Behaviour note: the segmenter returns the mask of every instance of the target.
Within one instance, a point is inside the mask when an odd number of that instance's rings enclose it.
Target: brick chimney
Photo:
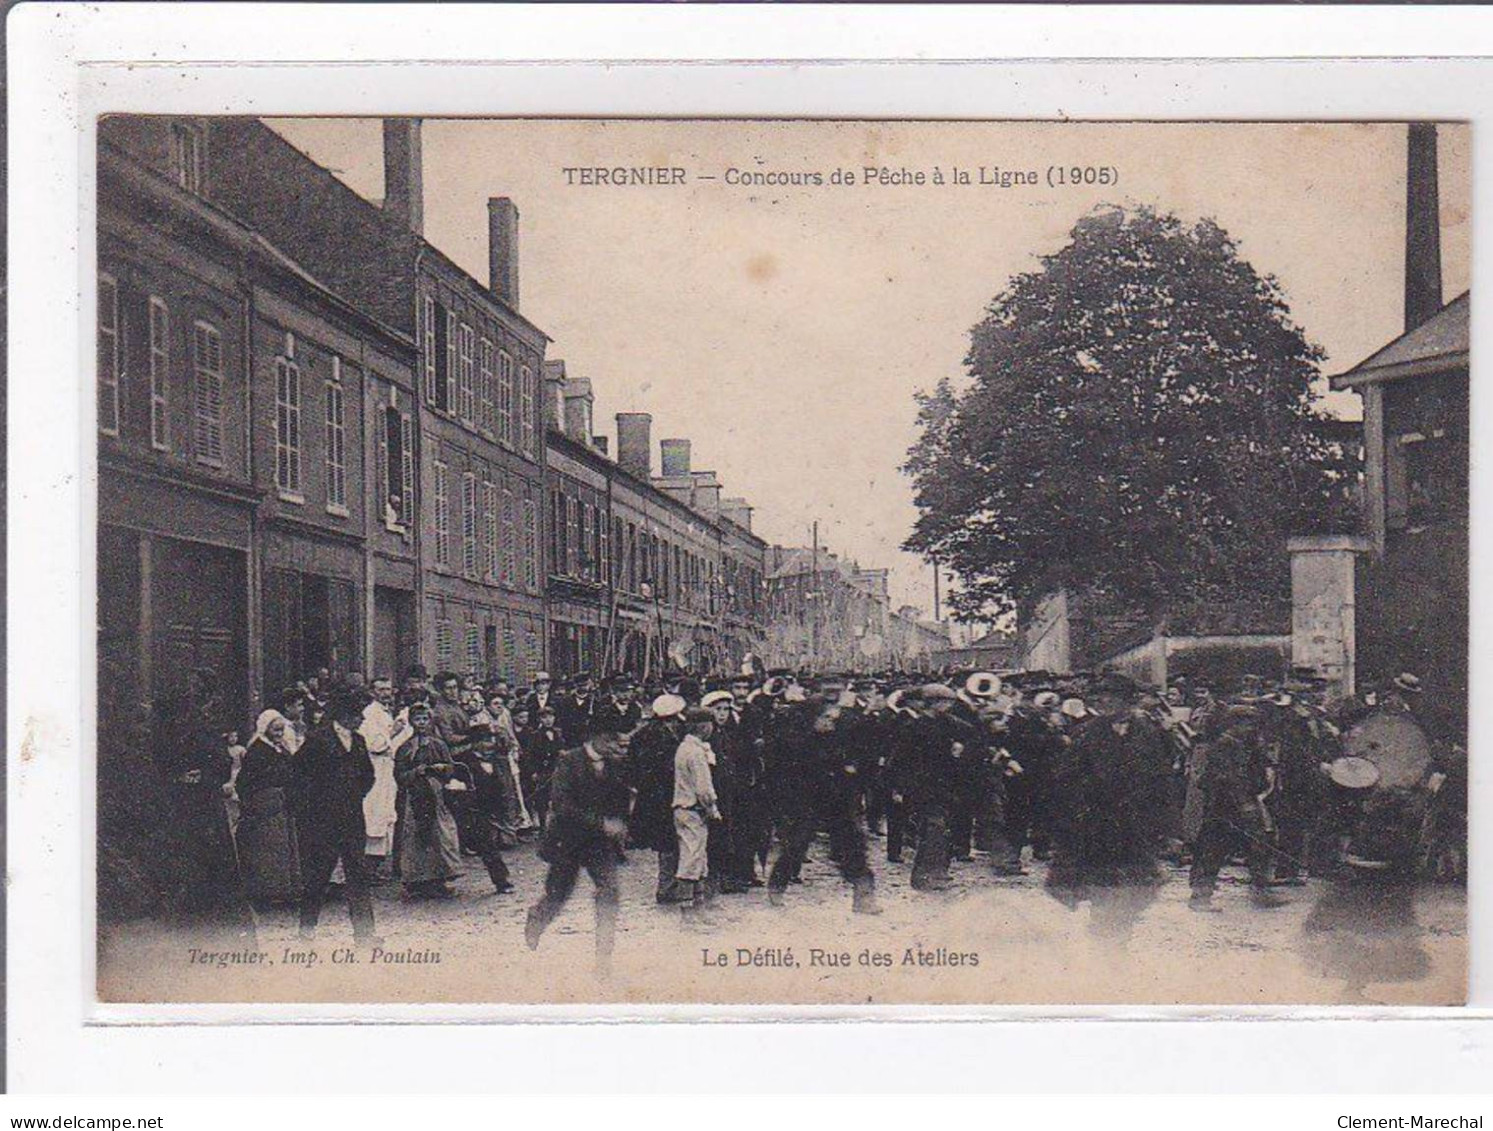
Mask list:
[[[719,518],[721,511],[721,485],[714,471],[694,471],[688,473],[692,480],[692,505],[695,510],[713,521]]]
[[[667,438],[660,441],[661,459],[661,476],[666,478],[690,476],[691,454],[691,443],[689,439],[679,438]]]
[[[586,378],[568,378],[564,384],[564,432],[571,439],[582,445],[589,445],[592,435],[592,417],[594,397],[590,380]]]
[[[564,422],[564,390],[566,383],[566,368],[564,359],[546,359],[543,363],[542,415],[543,425],[546,430],[563,430]]]
[[[509,197],[489,198],[489,247],[490,291],[498,299],[514,310],[519,310],[519,215],[517,207]]]
[[[1406,333],[1421,325],[1441,309],[1442,302],[1436,124],[1429,122],[1412,122],[1408,126],[1404,313]]]
[[[384,170],[384,193],[383,208],[417,234],[423,235],[423,193],[421,120],[417,118],[385,118],[383,124]]]
[[[752,530],[752,515],[753,509],[744,497],[729,497],[721,499],[720,508],[722,517],[734,523],[748,532]]]
[[[617,450],[617,462],[620,469],[648,483],[651,476],[651,414],[642,412],[625,412],[616,414]]]

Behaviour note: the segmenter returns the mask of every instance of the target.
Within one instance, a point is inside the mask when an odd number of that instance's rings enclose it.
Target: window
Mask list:
[[[551,556],[550,571],[554,574],[563,574],[565,569],[566,547],[565,506],[563,493],[556,491],[552,494],[551,533]]]
[[[537,526],[537,509],[532,499],[525,499],[523,505],[523,514],[525,541],[524,550],[524,561],[525,587],[532,592],[538,590],[539,552],[539,542]]]
[[[596,579],[603,584],[608,584],[610,580],[608,523],[606,517],[598,506],[596,520],[596,558],[597,562]]]
[[[474,379],[473,375],[474,355],[474,330],[463,322],[460,327],[459,347],[460,351],[459,411],[461,419],[469,424],[474,422]]]
[[[451,666],[453,646],[451,622],[443,609],[435,623],[437,669],[442,670],[449,670]]]
[[[466,627],[465,638],[467,672],[476,675],[482,675],[482,655],[480,633],[480,627],[475,623],[468,623]]]
[[[328,509],[345,512],[347,504],[346,485],[346,467],[343,387],[340,383],[340,358],[333,356],[334,380],[326,384],[326,488]]]
[[[493,346],[490,340],[483,338],[480,343],[478,377],[478,426],[484,431],[491,433],[494,427],[493,350]]]
[[[503,559],[502,572],[503,583],[517,588],[516,533],[515,499],[512,489],[505,486],[503,493],[502,528]]]
[[[204,173],[204,149],[202,133],[198,127],[188,123],[178,122],[171,125],[171,142],[173,174],[179,186],[192,193],[201,195],[203,191]]]
[[[534,454],[535,422],[535,393],[534,374],[531,367],[525,366],[521,368],[520,391],[521,448],[525,454]]]
[[[410,417],[391,405],[384,412],[384,432],[381,445],[382,451],[380,485],[383,495],[382,513],[385,525],[391,529],[404,527],[411,519],[413,512],[413,477],[412,422]]]
[[[513,410],[513,360],[506,351],[499,351],[498,424],[498,437],[503,443],[512,445],[514,437],[512,414]]]
[[[501,671],[498,653],[498,631],[496,625],[488,624],[483,628],[483,657],[490,677],[498,675]]]
[[[484,579],[490,582],[497,582],[499,569],[498,550],[498,494],[495,485],[490,482],[483,482],[483,557],[482,570]]]
[[[422,326],[422,357],[425,397],[427,403],[434,405],[437,401],[437,390],[440,384],[439,359],[443,352],[443,343],[438,340],[438,313],[439,305],[432,296],[425,296]]]
[[[427,371],[432,369],[433,387],[427,398],[438,411],[451,412],[454,399],[452,395],[455,379],[455,340],[452,330],[454,318],[440,302],[434,302],[434,309],[430,356],[427,360]]]
[[[579,527],[579,502],[567,497],[564,501],[567,543],[565,561],[565,573],[569,576],[576,576],[578,572],[578,561],[580,548]]]
[[[435,461],[434,468],[435,511],[435,554],[436,566],[449,567],[449,526],[447,468],[443,462]]]
[[[169,316],[166,303],[158,297],[152,295],[149,300],[149,355],[151,444],[153,448],[163,451],[169,449],[169,433],[167,407],[167,393],[169,378]]]
[[[503,669],[505,673],[514,671],[517,667],[517,642],[516,631],[512,623],[506,623],[503,630],[502,657]]]
[[[444,403],[437,403],[443,410],[454,415],[458,409],[458,376],[459,372],[458,349],[460,336],[455,312],[447,310],[445,320],[445,344]]]
[[[412,417],[407,413],[401,416],[401,442],[402,504],[400,516],[407,529],[412,526],[415,516],[415,473],[413,427]]]
[[[223,461],[223,356],[221,334],[212,324],[199,321],[194,324],[193,343],[195,444],[197,461],[214,466],[221,466]]]
[[[462,564],[463,572],[467,577],[475,576],[477,572],[477,492],[476,479],[473,473],[465,472],[462,478]]]
[[[301,490],[300,373],[298,365],[288,357],[281,357],[276,360],[277,379],[276,408],[276,480],[278,489],[282,495],[298,498]]]
[[[628,522],[627,527],[626,558],[626,583],[625,587],[628,591],[637,592],[638,569],[637,554],[637,533],[635,524]]]
[[[117,436],[119,432],[120,408],[119,386],[121,363],[118,287],[114,278],[100,274],[98,289],[98,424],[100,432]]]
[[[531,680],[535,672],[541,669],[543,662],[543,657],[538,634],[532,629],[526,629],[524,635],[524,647],[525,669],[523,677],[526,681]]]
[[[623,566],[625,554],[625,546],[623,530],[623,521],[619,518],[614,518],[611,525],[613,554],[610,581],[614,587],[622,588],[623,580]]]
[[[580,514],[580,571],[582,576],[589,580],[593,578],[595,565],[594,544],[593,511],[589,505],[583,502],[579,504]]]

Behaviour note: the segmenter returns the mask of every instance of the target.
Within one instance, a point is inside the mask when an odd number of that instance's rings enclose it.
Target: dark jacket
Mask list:
[[[236,787],[239,797],[246,799],[259,791],[270,788],[288,788],[293,786],[294,758],[284,750],[263,739],[254,739],[248,746],[242,758],[240,771],[236,780]]]
[[[375,775],[363,737],[353,731],[350,749],[345,751],[328,720],[312,730],[292,761],[293,772],[292,805],[303,833],[339,838],[364,835],[363,799],[374,785]]]
[[[556,711],[556,722],[569,741],[583,743],[590,737],[593,702],[590,698],[579,700],[571,693],[565,693],[553,700]]]
[[[645,724],[632,739],[629,748],[632,783],[637,792],[629,829],[631,843],[638,847],[664,852],[673,850],[676,843],[673,810],[675,756],[682,737],[682,728],[675,722],[655,719]]]
[[[589,722],[594,729],[604,724],[618,733],[630,733],[638,727],[642,720],[641,705],[635,701],[628,703],[625,709],[621,708],[614,699],[609,697],[604,700],[596,701],[591,710]]]
[[[583,745],[563,751],[560,755],[550,785],[550,819],[546,825],[541,843],[540,857],[549,862],[584,851],[605,839],[604,823],[607,818],[626,819],[632,794],[617,766],[608,763],[600,776],[595,772],[590,755]]]

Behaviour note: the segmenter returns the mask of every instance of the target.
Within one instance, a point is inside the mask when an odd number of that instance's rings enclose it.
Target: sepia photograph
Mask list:
[[[99,1003],[432,1003],[531,1006],[1450,1006],[1467,1002],[1471,126],[1461,121],[1137,121],[316,117],[108,114],[96,121],[96,279],[86,279],[83,330],[96,339],[96,484],[96,662],[95,993]]]

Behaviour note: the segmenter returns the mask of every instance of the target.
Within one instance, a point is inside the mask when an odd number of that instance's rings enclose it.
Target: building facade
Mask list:
[[[1362,552],[1358,556],[1350,597],[1357,678],[1366,686],[1381,686],[1406,671],[1420,679],[1423,691],[1417,713],[1442,740],[1466,743],[1468,707],[1469,619],[1470,291],[1443,305],[1436,124],[1415,122],[1407,128],[1404,333],[1347,372],[1332,379],[1333,387],[1359,393],[1363,406]]]
[[[672,439],[661,442],[661,476],[652,475],[651,416],[628,412],[617,416],[617,459],[610,459],[608,441],[594,433],[592,386],[585,378],[566,377],[563,362],[551,361],[546,370],[545,411],[550,493],[549,564],[550,661],[555,673],[626,671],[643,678],[669,670],[705,673],[734,669],[750,654],[759,655],[764,639],[762,589],[766,543],[751,532],[751,508],[741,499],[723,499],[716,474],[691,469],[688,440]]]
[[[213,122],[216,156],[232,186],[230,208],[363,308],[416,341],[415,384],[380,386],[375,408],[385,415],[376,439],[383,504],[375,522],[387,555],[373,589],[372,619],[389,641],[373,659],[400,667],[417,656],[428,668],[525,680],[545,664],[543,445],[537,405],[547,337],[519,312],[518,211],[506,197],[489,200],[490,278],[483,284],[461,269],[423,236],[423,189],[420,122],[409,118],[384,122],[385,193],[381,204],[368,201],[256,119],[224,119]],[[414,561],[396,560],[393,550],[412,548]]]
[[[109,119],[100,130],[99,376],[101,604],[112,620],[102,643],[110,657],[139,653],[145,701],[183,691],[187,674],[200,665],[213,668],[226,701],[241,711],[320,667],[344,673],[366,668],[381,648],[397,653],[400,639],[379,630],[375,588],[392,570],[411,581],[415,549],[408,535],[385,541],[371,535],[381,508],[375,423],[382,406],[412,386],[414,343],[320,284],[305,268],[218,206],[209,127],[191,119]],[[127,558],[140,562],[140,577],[117,577],[115,564]],[[113,619],[137,612],[139,619],[133,640]]]
[[[922,620],[916,607],[891,608],[888,570],[863,569],[821,546],[801,547],[772,546],[768,553],[766,581],[767,629],[766,660],[770,666],[812,671],[866,672],[890,670],[931,670],[936,655],[949,649],[947,626]]]

